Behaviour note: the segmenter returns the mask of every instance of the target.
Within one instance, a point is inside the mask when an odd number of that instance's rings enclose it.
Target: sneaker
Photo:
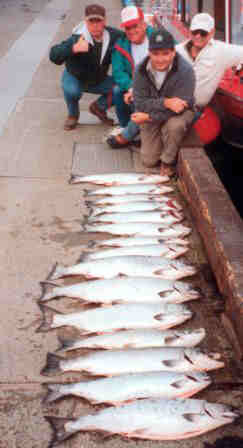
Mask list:
[[[110,147],[112,149],[117,149],[128,148],[126,147],[130,146],[131,142],[123,138],[121,134],[119,134],[115,136],[114,135],[110,135],[107,139],[106,142]],[[119,140],[117,138],[118,136]],[[123,141],[118,141],[121,140]]]
[[[64,130],[68,130],[67,131],[71,130],[75,128],[78,122],[79,118],[79,116],[75,117],[77,116],[68,116],[64,123]]]
[[[108,117],[106,111],[101,109],[99,106],[97,101],[94,102],[89,105],[89,109],[90,113],[96,116],[104,123],[110,126],[114,125],[114,120]]]

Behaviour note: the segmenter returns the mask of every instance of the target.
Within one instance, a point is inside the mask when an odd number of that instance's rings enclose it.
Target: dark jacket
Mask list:
[[[67,71],[81,81],[88,85],[96,85],[102,82],[107,75],[111,60],[112,49],[117,39],[121,37],[124,33],[117,29],[110,27],[104,28],[109,32],[110,38],[109,44],[106,52],[101,64],[97,59],[93,45],[89,43],[89,52],[75,54],[71,51],[73,46],[79,39],[81,34],[74,34],[66,40],[56,45],[51,48],[49,57],[52,62],[58,65],[65,63]]]
[[[165,98],[170,98],[177,97],[187,101],[189,108],[193,108],[194,102],[195,76],[192,66],[181,56],[177,53],[174,59],[172,67],[168,73],[160,90],[157,89],[150,73],[147,69],[147,65],[149,60],[149,56],[139,65],[135,73],[133,88],[133,93],[136,111],[148,113],[153,121],[160,122],[166,121],[171,117],[177,114],[163,106],[163,102]]]

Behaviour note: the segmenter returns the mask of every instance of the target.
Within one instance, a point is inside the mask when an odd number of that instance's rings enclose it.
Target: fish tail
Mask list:
[[[60,336],[58,336],[58,340],[60,344],[59,346],[56,350],[56,352],[61,353],[59,352],[64,352],[71,348],[73,345],[74,341],[73,339],[69,339],[63,338]]]
[[[47,388],[47,393],[42,402],[44,403],[42,404],[47,404],[57,400],[61,398],[63,395],[63,394],[60,390],[62,384],[56,384],[44,383],[43,386]]]
[[[52,353],[47,353],[46,364],[40,373],[45,376],[52,376],[62,372],[61,368],[60,367],[60,361],[62,361],[64,359]]]
[[[73,184],[78,182],[77,179],[78,176],[77,176],[73,174],[72,173],[69,180],[69,184]]]
[[[85,197],[90,196],[93,194],[92,191],[91,189],[91,191],[87,189],[83,189],[84,195]]]
[[[58,263],[55,263],[49,275],[48,274],[47,280],[55,280],[61,278],[63,275],[63,271],[64,267],[62,265],[58,265]]]
[[[41,295],[38,300],[38,301],[42,302],[47,301],[53,298],[54,297],[51,292],[53,289],[53,287],[57,287],[58,285],[54,283],[46,281],[41,281],[39,283],[41,287],[42,293],[41,291]]]
[[[89,249],[94,248],[95,248],[97,244],[95,240],[89,240],[87,246]]]
[[[43,320],[41,324],[36,330],[37,333],[42,332],[46,332],[53,328],[53,326],[52,328],[54,314],[60,313],[58,311],[54,310],[51,308],[46,306],[41,303],[38,303],[38,304],[43,316]]]
[[[51,426],[53,430],[53,436],[48,448],[51,448],[56,446],[63,441],[66,440],[72,436],[74,434],[71,432],[67,432],[64,425],[74,419],[49,416],[45,416],[45,419],[48,421]]]

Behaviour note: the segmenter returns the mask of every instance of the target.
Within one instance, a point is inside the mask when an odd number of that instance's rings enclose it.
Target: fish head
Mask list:
[[[215,420],[221,420],[223,425],[224,424],[225,424],[233,422],[236,418],[240,417],[240,412],[229,405],[205,402],[204,407],[204,409],[208,416]]]
[[[193,266],[187,261],[173,260],[173,261],[171,264],[171,265],[176,272],[176,270],[180,271],[179,270],[183,272],[184,276],[190,276],[196,274],[197,270],[196,271],[196,267]]]
[[[174,289],[181,295],[186,294],[191,300],[201,298],[202,296],[202,292],[200,288],[199,287],[195,287],[195,289],[190,283],[181,281],[177,281],[174,285]]]
[[[191,363],[193,368],[198,371],[207,371],[215,369],[224,367],[224,362],[220,361],[221,355],[218,353],[204,353],[204,351],[200,349],[186,349],[184,353],[185,359],[190,363]]]

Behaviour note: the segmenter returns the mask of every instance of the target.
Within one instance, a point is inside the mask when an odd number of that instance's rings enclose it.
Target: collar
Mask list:
[[[82,35],[87,42],[92,45],[94,45],[94,41],[88,29],[85,21],[83,21],[76,25],[73,29],[71,34]],[[99,42],[102,42],[102,47],[101,62],[100,60],[101,63],[103,59],[107,50],[110,40],[110,33],[106,30],[108,29],[104,29],[103,39]]]

